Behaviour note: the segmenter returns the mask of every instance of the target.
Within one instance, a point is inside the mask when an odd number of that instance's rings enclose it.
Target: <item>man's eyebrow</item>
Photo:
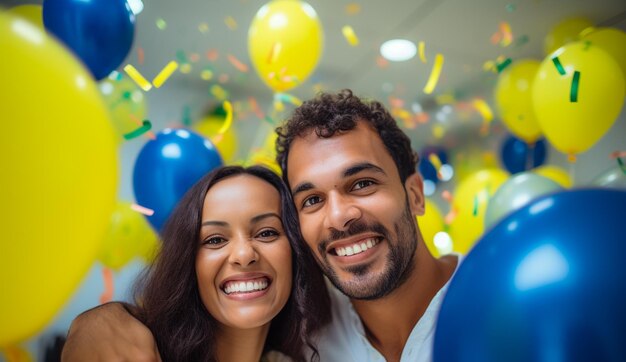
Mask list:
[[[352,166],[346,169],[343,174],[343,177],[349,177],[359,173],[360,172],[367,170],[369,170],[381,173],[386,176],[386,174],[383,169],[375,165],[368,162],[364,162]]]
[[[295,195],[301,192],[305,192],[306,191],[314,188],[314,186],[312,183],[308,182],[304,182],[297,185],[296,186],[292,191],[292,196],[295,197]]]

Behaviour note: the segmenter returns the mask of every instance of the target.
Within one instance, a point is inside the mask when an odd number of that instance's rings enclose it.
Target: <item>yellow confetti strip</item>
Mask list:
[[[284,111],[284,104],[279,100],[274,100],[273,104],[275,112],[280,112]]]
[[[438,82],[441,71],[444,61],[444,56],[438,53],[435,57],[433,68],[430,75],[427,83],[423,91],[427,94],[431,94],[436,86]]]
[[[157,88],[161,87],[166,80],[178,69],[178,63],[175,61],[170,61],[159,73],[153,80],[152,84]]]
[[[199,23],[198,29],[200,32],[204,34],[208,32],[209,31],[209,27],[207,23],[201,23],[200,25]]]
[[[450,93],[444,93],[446,94],[437,95],[435,99],[437,104],[440,105],[450,104],[454,104],[456,100],[455,99],[454,95]]]
[[[268,64],[272,64],[275,63],[282,49],[282,44],[283,43],[277,42],[275,43],[274,43],[271,49],[270,53],[268,57]]]
[[[221,128],[219,129],[218,134],[224,134],[230,127],[232,123],[233,119],[233,108],[231,102],[227,101],[223,101],[223,107],[226,112],[226,116],[225,121]]]
[[[235,20],[232,16],[227,16],[225,19],[225,23],[231,31],[232,30],[236,30],[238,26],[236,21]]]
[[[351,46],[356,46],[359,44],[359,40],[351,26],[346,25],[342,28],[342,32],[344,36],[348,42]]]
[[[439,125],[435,125],[432,129],[433,136],[437,139],[441,139],[443,136],[445,132],[443,126]]]
[[[185,74],[189,74],[192,70],[192,68],[191,64],[187,63],[183,64],[182,64],[180,68],[181,73]]]
[[[127,64],[124,68],[124,70],[133,81],[142,89],[147,92],[148,91],[152,88],[152,84],[149,83],[139,72],[135,67],[130,64]]]
[[[437,170],[441,169],[442,163],[440,159],[437,154],[433,153],[428,154],[428,158],[431,163],[435,168]]]
[[[210,92],[213,96],[219,100],[224,100],[227,98],[227,94],[225,90],[220,86],[216,84],[211,87]]]
[[[207,69],[206,69],[201,72],[201,78],[204,80],[208,81],[212,79],[213,77],[213,73],[211,70]]]
[[[493,113],[490,107],[489,106],[483,99],[478,98],[474,100],[473,99],[472,104],[476,110],[480,113],[483,118],[484,122],[491,122],[493,118]]]
[[[427,63],[427,61],[425,55],[425,45],[424,41],[420,41],[418,46],[418,50],[420,59],[423,63]]]

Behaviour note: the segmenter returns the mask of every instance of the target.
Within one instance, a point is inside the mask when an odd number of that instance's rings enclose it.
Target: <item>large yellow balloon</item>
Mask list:
[[[495,91],[495,99],[503,122],[514,135],[530,144],[538,140],[541,135],[541,131],[538,124],[533,110],[531,89],[533,81],[540,64],[537,60],[526,59],[515,62],[503,71],[499,76]]]
[[[133,81],[117,72],[113,72],[110,76],[100,81],[99,86],[100,90],[110,114],[110,118],[118,135],[118,140],[122,143],[124,134],[131,132],[140,127],[146,115],[146,104],[143,92]]]
[[[317,65],[321,54],[323,42],[323,35],[322,28],[315,10],[306,2],[294,0],[274,0],[261,7],[255,16],[250,27],[248,37],[248,47],[251,61],[260,77],[271,89],[277,92],[285,91],[302,83],[307,79]]]
[[[497,169],[486,169],[477,172],[467,177],[457,186],[456,190],[453,194],[453,201],[452,208],[456,215],[450,226],[449,233],[452,239],[453,245],[453,250],[460,253],[467,253],[475,243],[482,236],[484,229],[484,219],[489,199],[508,178],[509,174],[503,170]]]
[[[131,203],[119,201],[109,219],[109,225],[105,234],[101,250],[99,255],[99,259],[103,264],[115,270],[119,270],[129,262],[132,258],[142,256],[147,253],[146,245],[156,245],[157,236],[143,215],[135,210],[131,209]]]
[[[581,17],[575,17],[566,19],[554,26],[544,40],[544,52],[546,55],[551,53],[566,44],[579,40],[580,33],[585,29],[593,26],[593,23],[588,19]]]
[[[4,175],[0,180],[0,198],[2,206],[0,256],[0,346],[6,346],[27,338],[45,326],[66,302],[94,261],[115,202],[118,177],[117,153],[113,130],[108,119],[107,112],[91,75],[65,48],[28,21],[0,12],[0,48],[3,54],[0,61],[0,89],[2,130],[0,142],[0,161]]]
[[[212,141],[212,142],[217,148],[221,156],[225,163],[232,163],[237,152],[238,142],[237,132],[233,126],[229,127],[224,133],[220,134],[218,133],[224,124],[225,118],[218,115],[209,115],[201,120],[193,126],[193,129],[206,138]]]
[[[571,155],[586,151],[604,135],[617,119],[624,101],[624,78],[618,65],[609,54],[597,46],[583,42],[575,42],[564,46],[546,58],[541,64],[534,81],[532,91],[533,103],[538,122],[544,135],[558,151]],[[554,60],[556,56],[565,74],[561,75]],[[576,92],[575,72],[580,72]]]
[[[626,32],[616,28],[597,28],[583,36],[583,41],[589,41],[593,44],[601,48],[611,55],[618,64],[619,65],[624,77],[626,77]]]
[[[436,204],[429,199],[425,199],[425,211],[424,215],[416,217],[422,236],[427,247],[433,256],[438,257],[443,255],[434,243],[434,236],[439,232],[444,231],[444,220],[442,215]]]
[[[552,165],[545,165],[531,170],[531,172],[538,174],[554,181],[564,188],[572,188],[573,182],[568,172],[559,167]]]
[[[43,30],[44,28],[42,12],[42,6],[35,4],[25,4],[23,5],[19,5],[8,9],[9,13],[16,15],[28,20],[34,25]]]

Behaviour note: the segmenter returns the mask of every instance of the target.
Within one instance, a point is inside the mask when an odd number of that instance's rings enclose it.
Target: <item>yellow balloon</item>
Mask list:
[[[489,199],[508,178],[509,174],[503,170],[497,169],[486,169],[477,172],[467,177],[457,186],[456,190],[453,194],[453,201],[452,208],[456,215],[451,224],[449,232],[453,243],[453,250],[460,253],[467,253],[475,243],[482,236],[484,229],[484,219]]]
[[[217,148],[225,163],[229,163],[233,161],[237,151],[238,143],[237,139],[238,139],[237,133],[234,127],[230,127],[221,135],[218,133],[225,121],[225,118],[217,115],[211,115],[204,118],[194,125],[193,129],[206,138],[211,140],[212,142]]]
[[[464,182],[462,181],[476,172],[484,169],[499,168],[498,156],[492,151],[488,151],[476,146],[471,146],[455,154],[453,163],[454,169],[454,179],[457,184]]]
[[[561,48],[546,58],[541,64],[533,84],[532,95],[535,114],[544,135],[555,148],[564,154],[573,155],[588,150],[604,135],[617,119],[624,101],[624,78],[618,65],[609,54],[597,46],[583,42],[575,42]],[[561,75],[553,59],[557,57],[565,75]],[[575,83],[576,75],[578,71],[578,84]]]
[[[276,0],[268,3],[259,9],[253,20],[249,29],[248,40],[248,47],[250,58],[258,74],[268,87],[277,92],[286,91],[304,82],[314,70],[320,58],[323,42],[323,31],[315,10],[306,2],[294,0]]]
[[[504,70],[499,76],[495,91],[495,99],[503,122],[514,135],[522,139],[528,143],[532,143],[538,140],[541,135],[541,131],[538,124],[533,110],[531,90],[533,80],[540,65],[539,61],[528,59],[515,62]]]
[[[559,167],[551,165],[545,165],[531,170],[531,172],[538,174],[554,181],[564,188],[571,188],[573,184],[570,176],[568,172]]]
[[[35,4],[26,4],[24,5],[19,5],[8,9],[9,13],[19,16],[29,21],[34,25],[43,30],[44,30],[43,18],[42,13],[42,6]]]
[[[544,52],[546,55],[551,53],[566,44],[579,40],[580,33],[585,29],[593,26],[593,23],[588,19],[581,17],[575,17],[566,19],[554,26],[546,37],[544,43]]]
[[[157,237],[145,218],[141,213],[131,209],[131,203],[119,201],[109,219],[109,225],[103,240],[102,247],[99,256],[99,260],[105,265],[115,270],[119,270],[124,266],[133,258],[137,256],[143,256],[146,252],[146,245],[155,245]]]
[[[444,254],[437,247],[434,243],[434,236],[439,232],[444,231],[444,220],[442,215],[436,204],[427,198],[425,200],[425,214],[417,217],[418,225],[427,247],[433,256],[438,257]]]
[[[66,302],[94,262],[116,198],[118,178],[117,152],[114,133],[97,87],[87,69],[60,44],[28,21],[0,12],[0,48],[3,54],[0,70],[0,97],[3,101],[0,110],[0,119],[4,120],[0,148],[0,159],[5,177],[0,178],[0,198],[2,202],[0,256],[0,346],[6,346],[27,338],[45,326]]]
[[[146,104],[143,92],[133,81],[117,72],[113,72],[110,76],[100,81],[99,85],[100,91],[104,99],[106,106],[110,113],[110,118],[118,136],[120,142],[124,140],[123,135],[132,131],[142,126],[142,122],[146,116]]]
[[[583,36],[583,41],[590,41],[592,44],[601,48],[611,55],[618,64],[624,77],[626,77],[626,32],[616,28],[597,28]]]

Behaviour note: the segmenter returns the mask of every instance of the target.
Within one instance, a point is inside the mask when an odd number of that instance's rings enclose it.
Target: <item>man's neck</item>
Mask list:
[[[424,243],[420,242],[413,261],[415,266],[411,274],[403,284],[386,297],[376,300],[352,300],[352,304],[362,321],[369,341],[388,361],[399,361],[406,343],[414,327],[423,315],[433,298],[451,277],[456,267],[458,259],[455,255],[436,259],[428,252]]]
[[[269,324],[261,327],[243,330],[225,327],[220,329],[216,341],[216,345],[217,360],[222,361],[244,361],[256,362],[260,360],[269,330]]]

